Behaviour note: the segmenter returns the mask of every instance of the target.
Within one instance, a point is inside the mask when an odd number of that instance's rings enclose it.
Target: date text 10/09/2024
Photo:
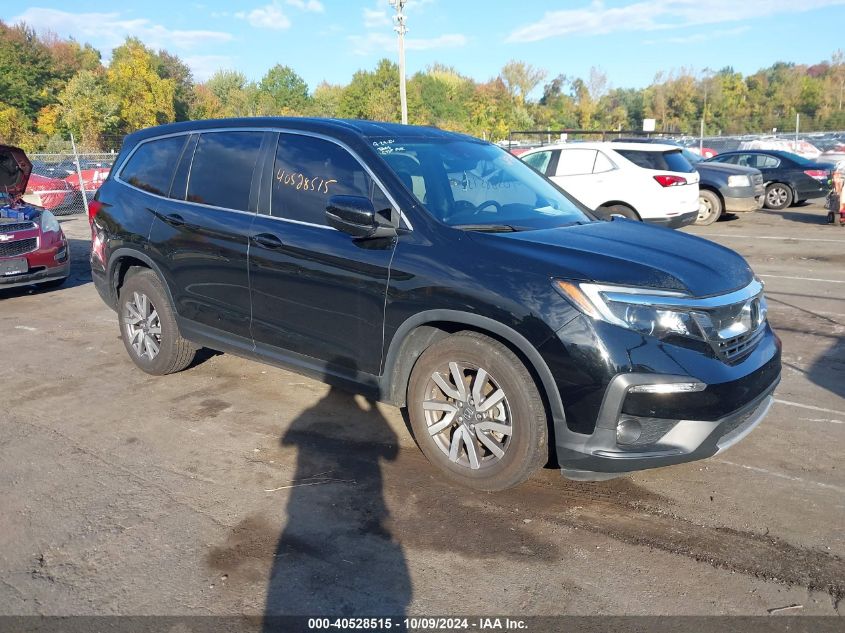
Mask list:
[[[308,628],[312,630],[353,630],[357,629],[374,630],[385,630],[396,629],[414,631],[479,630],[483,631],[502,630],[527,630],[527,624],[525,620],[510,618],[491,617],[471,618],[396,617],[398,618],[381,617],[377,618],[308,618]]]

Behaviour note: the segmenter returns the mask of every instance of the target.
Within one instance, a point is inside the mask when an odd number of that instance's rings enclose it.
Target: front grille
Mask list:
[[[6,242],[0,242],[0,257],[10,257],[22,255],[37,250],[37,238],[28,238],[28,239]]]
[[[32,230],[37,228],[36,224],[32,222],[15,222],[13,223],[0,223],[0,233],[12,233],[16,232]]]
[[[742,359],[752,351],[764,334],[764,327],[759,327],[756,331],[748,332],[738,336],[722,341],[716,342],[716,350],[720,357],[729,362],[735,362]]]

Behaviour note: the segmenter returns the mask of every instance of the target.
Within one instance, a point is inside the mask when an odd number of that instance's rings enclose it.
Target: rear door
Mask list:
[[[257,206],[257,188],[252,187],[264,134],[259,131],[207,131],[193,136],[185,149],[174,177],[169,199],[158,206],[149,241],[158,251],[179,315],[189,320],[205,334],[214,337],[233,335],[250,348],[250,297],[247,259],[250,225]]]
[[[596,149],[578,148],[566,148],[560,150],[556,167],[552,180],[577,199],[591,209],[595,209],[599,205],[606,201],[602,189],[596,186],[597,176],[592,173],[598,153]]]
[[[252,228],[249,264],[252,293],[252,335],[259,353],[279,356],[287,361],[342,374],[379,374],[382,354],[384,307],[391,259],[395,245],[395,239],[358,241],[326,225],[325,214],[328,199],[334,195],[369,196],[377,210],[393,215],[393,207],[364,166],[345,148],[327,139],[295,133],[279,133],[271,170],[266,171],[261,187],[261,206]]]

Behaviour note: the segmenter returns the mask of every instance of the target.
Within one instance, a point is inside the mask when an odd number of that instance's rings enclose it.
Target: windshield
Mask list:
[[[460,139],[381,138],[372,140],[375,149],[429,213],[442,222],[459,228],[515,230],[548,228],[592,221],[576,204],[542,176],[514,156],[494,145]]]

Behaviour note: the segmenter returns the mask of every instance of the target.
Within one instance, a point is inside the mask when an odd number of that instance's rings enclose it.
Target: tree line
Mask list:
[[[398,121],[400,117],[398,66],[384,58],[371,70],[358,70],[346,85],[319,84],[312,90],[290,65],[276,64],[258,81],[249,81],[241,71],[219,70],[205,82],[195,81],[186,63],[166,50],[155,51],[132,37],[113,50],[108,66],[94,47],[51,34],[39,35],[29,25],[0,23],[0,140],[32,150],[63,151],[71,133],[84,150],[114,149],[122,136],[137,129],[182,120],[239,116],[303,115]],[[745,77],[730,67],[705,73],[684,69],[658,73],[648,88],[612,88],[605,73],[594,67],[585,79],[565,74],[551,75],[545,70],[517,60],[507,63],[496,77],[481,83],[448,66],[434,64],[407,79],[409,123],[432,125],[494,140],[506,138],[511,129],[639,129],[644,118],[655,118],[657,131],[696,134],[703,114],[710,134],[729,134],[794,129],[796,112],[801,114],[801,130],[845,129],[845,60],[839,50],[830,59],[811,66],[779,62]]]

